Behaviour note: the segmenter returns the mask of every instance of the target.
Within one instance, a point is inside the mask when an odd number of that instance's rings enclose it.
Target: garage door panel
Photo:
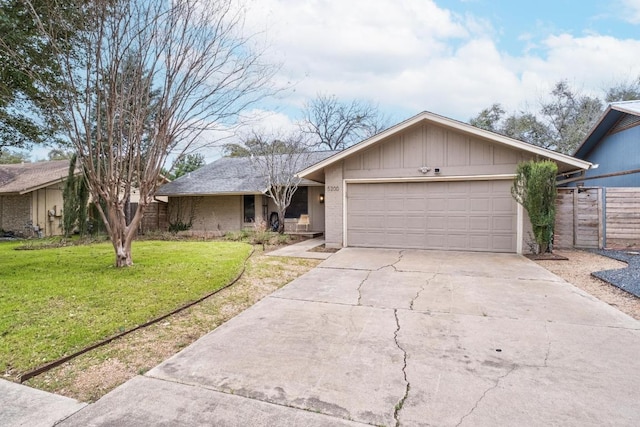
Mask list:
[[[494,214],[495,213],[503,212],[504,213],[511,213],[512,211],[513,200],[510,198],[494,198],[493,201],[492,206]]]
[[[457,182],[432,182],[349,184],[347,203],[347,245],[354,246],[463,250],[516,252],[516,207],[510,193],[511,181],[463,181]]]
[[[428,213],[442,213],[447,211],[447,200],[440,198],[433,198],[432,200],[430,197],[426,203],[425,211]]]
[[[491,231],[490,225],[491,223],[491,218],[487,217],[478,216],[476,217],[471,217],[469,220],[469,226],[470,230],[477,231],[487,232],[487,233]]]
[[[467,210],[467,205],[468,201],[467,199],[457,198],[451,198],[449,199],[448,199],[446,204],[448,213],[449,212],[466,212]]]
[[[494,232],[510,233],[515,227],[515,219],[512,217],[502,216],[492,218],[493,228]]]
[[[490,246],[490,237],[486,235],[478,235],[476,236],[470,236],[470,249],[473,250],[483,250],[487,247]]]
[[[451,216],[447,218],[447,230],[450,234],[456,232],[464,232],[468,231],[468,224],[470,218],[466,217]]]
[[[502,236],[498,235],[497,236],[493,236],[492,245],[495,249],[495,251],[504,252],[512,252],[512,240],[511,236],[507,235]]]
[[[445,248],[451,250],[462,250],[469,249],[468,239],[468,235],[456,234],[448,234],[446,240],[446,244]]]
[[[423,233],[425,229],[426,218],[424,216],[416,215],[408,215],[405,222],[406,228],[409,231],[414,232],[418,232]]]
[[[446,224],[447,218],[443,216],[431,216],[427,218],[427,226],[426,231],[433,233],[440,233],[446,229]]]
[[[488,213],[492,211],[492,200],[487,198],[481,198],[483,199],[476,198],[472,198],[469,202],[469,208],[470,212],[477,213]]]

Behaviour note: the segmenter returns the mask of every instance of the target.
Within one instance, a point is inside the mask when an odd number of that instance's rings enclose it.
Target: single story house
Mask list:
[[[273,200],[266,195],[268,182],[264,174],[258,171],[252,158],[248,157],[224,157],[160,187],[156,195],[168,197],[168,213],[170,226],[179,223],[190,224],[188,233],[206,236],[220,236],[226,233],[252,227],[261,220],[269,224],[271,216],[277,210]],[[325,225],[324,196],[324,185],[320,183],[302,179],[286,212],[285,230],[294,231],[299,218],[303,214],[309,216],[309,224],[303,228],[308,231],[323,232]],[[301,160],[300,168],[304,168],[337,153],[332,151],[311,152]]]
[[[0,164],[0,230],[20,236],[30,237],[35,236],[54,236],[63,234],[62,226],[63,186],[68,174],[69,164],[68,160],[15,164]]]
[[[572,175],[585,173],[592,163],[525,143],[428,112],[423,112],[349,148],[301,171],[299,177],[324,184],[326,218],[325,239],[327,247],[376,247],[523,253],[528,247],[530,222],[522,206],[515,202],[510,191],[518,162],[533,159],[548,159],[557,163],[560,172]]]

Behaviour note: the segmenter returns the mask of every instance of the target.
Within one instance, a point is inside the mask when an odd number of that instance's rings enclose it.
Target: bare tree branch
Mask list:
[[[354,100],[349,103],[342,103],[335,96],[331,96],[319,94],[316,98],[306,103],[303,109],[304,117],[302,125],[303,133],[313,136],[318,147],[333,150],[344,149],[353,144],[376,134],[387,127],[386,118],[379,113],[377,106],[364,101]]]
[[[284,222],[286,210],[290,204],[293,196],[302,180],[295,174],[308,165],[310,153],[308,145],[300,135],[281,138],[259,133],[254,131],[249,141],[245,142],[245,146],[251,151],[251,162],[258,175],[264,179],[266,187],[264,193],[273,200],[277,208],[279,219],[279,232],[284,233]]]
[[[270,81],[277,68],[265,62],[252,37],[243,34],[244,12],[233,0],[94,0],[83,5],[84,28],[75,34],[74,49],[56,49],[56,58],[63,73],[64,86],[51,88],[50,105],[60,116],[83,165],[93,200],[103,200],[107,207],[106,212],[97,204],[116,252],[116,266],[132,265],[131,245],[146,207],[153,199],[162,169],[170,152],[184,153],[205,130],[232,126],[240,112],[272,92]],[[140,201],[130,224],[126,224],[124,212],[132,186],[139,187]],[[58,41],[41,25],[42,36],[50,38],[54,50]]]

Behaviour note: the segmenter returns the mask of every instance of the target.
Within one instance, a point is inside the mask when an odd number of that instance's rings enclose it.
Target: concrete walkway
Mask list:
[[[273,256],[293,257],[298,258],[318,259],[323,260],[328,258],[334,253],[328,252],[313,252],[312,249],[322,245],[325,243],[324,237],[320,237],[318,238],[308,239],[295,244],[286,246],[282,248],[266,253],[266,255]]]
[[[0,426],[48,427],[68,417],[87,405],[75,400],[4,380],[0,380]]]
[[[596,425],[636,426],[640,417],[640,323],[578,289],[521,256],[427,251],[342,249],[315,268],[231,320],[143,376],[137,377],[62,422],[62,426],[197,425],[236,426],[279,426],[436,425],[440,426],[551,425],[575,426]]]

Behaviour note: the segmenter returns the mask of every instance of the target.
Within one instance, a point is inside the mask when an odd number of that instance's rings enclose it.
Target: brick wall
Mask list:
[[[31,194],[24,194],[26,195],[8,196],[0,196],[0,229],[7,231],[11,231],[19,235],[24,235],[27,230],[25,228],[28,222],[31,218]]]

